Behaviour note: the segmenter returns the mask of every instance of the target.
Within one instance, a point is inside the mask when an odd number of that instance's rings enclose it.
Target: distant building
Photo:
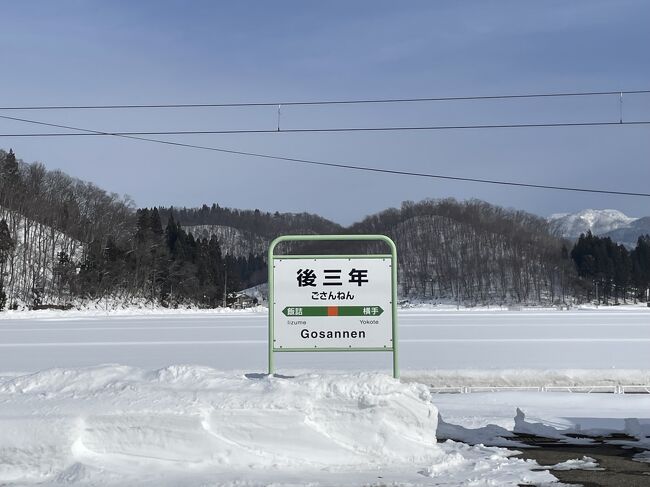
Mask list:
[[[247,294],[243,292],[234,292],[228,294],[228,307],[235,309],[239,309],[248,308],[255,306],[258,302],[256,298]]]

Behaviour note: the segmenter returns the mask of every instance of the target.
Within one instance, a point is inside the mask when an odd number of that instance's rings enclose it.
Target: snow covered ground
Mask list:
[[[582,433],[592,435],[605,435],[613,433],[625,433],[634,436],[641,430],[644,436],[650,436],[650,394],[595,394],[540,392],[516,392],[457,394],[435,394],[433,400],[446,423],[473,429],[483,428],[489,425],[495,425],[506,430],[545,436],[552,429],[552,437],[558,437],[557,432],[572,433]],[[540,427],[530,427],[531,424],[544,425],[547,429]],[[525,415],[518,414],[517,408]]]
[[[402,382],[389,378],[390,354],[359,353],[277,354],[278,372],[296,377],[266,377],[266,315],[262,312],[171,312],[150,314],[85,312],[24,312],[2,315],[0,322],[0,484],[16,485],[270,485],[506,485],[551,483],[555,477],[535,463],[510,457],[513,451],[479,445],[486,442],[513,447],[512,432],[529,433],[575,442],[570,433],[604,434],[623,431],[634,445],[650,445],[650,395],[586,394],[523,391],[463,394],[432,394],[429,386],[552,385],[646,383],[650,376],[647,351],[650,345],[650,309],[638,307],[565,311],[441,310],[408,310],[400,313]],[[593,462],[578,458],[569,465],[594,468]],[[436,436],[459,441],[436,443]]]
[[[464,311],[420,309],[399,312],[400,362],[404,375],[432,376],[429,381],[441,385],[472,385],[462,378],[468,377],[478,385],[542,385],[549,380],[559,383],[592,383],[600,379],[621,378],[643,382],[648,378],[650,341],[650,308],[636,307],[568,311],[540,310],[513,311],[493,310]],[[101,312],[62,312],[56,311],[0,313],[0,373],[37,371],[53,367],[76,367],[112,363],[148,368],[159,368],[175,364],[192,364],[209,366],[217,369],[262,372],[266,366],[267,320],[265,312],[171,311],[160,313],[127,311],[107,315]],[[278,372],[291,373],[301,370],[390,370],[390,353],[333,353],[299,354],[276,354]]]
[[[148,485],[152,486],[233,485],[516,485],[527,482],[551,482],[555,478],[532,461],[509,458],[513,453],[503,449],[436,441],[437,412],[425,385],[405,384],[380,374],[328,375],[310,374],[289,379],[238,375],[201,367],[174,366],[152,371],[122,366],[101,366],[83,369],[57,369],[0,381],[0,485]]]

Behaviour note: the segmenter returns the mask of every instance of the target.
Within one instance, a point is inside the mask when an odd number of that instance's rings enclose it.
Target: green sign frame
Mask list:
[[[275,370],[274,353],[279,352],[342,352],[346,351],[357,352],[392,352],[393,364],[393,377],[399,379],[398,353],[397,304],[397,249],[395,244],[388,236],[373,234],[364,234],[360,235],[286,235],[278,237],[271,242],[268,252],[268,302],[269,314],[268,337],[268,374],[273,375]],[[392,324],[392,348],[325,348],[283,349],[274,347],[274,307],[275,303],[274,286],[274,263],[276,259],[306,259],[372,258],[391,259],[391,302]],[[325,255],[275,255],[275,249],[281,242],[295,242],[297,241],[377,241],[384,242],[390,249],[390,254]]]

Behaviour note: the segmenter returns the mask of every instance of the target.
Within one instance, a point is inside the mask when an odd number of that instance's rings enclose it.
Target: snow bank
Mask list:
[[[43,455],[55,453],[62,461],[67,449],[77,458],[90,463],[134,463],[194,465],[206,462],[233,468],[325,467],[335,465],[355,465],[429,461],[439,455],[436,445],[437,410],[429,403],[426,389],[415,386],[404,386],[383,376],[371,375],[330,378],[306,376],[294,380],[233,378],[209,369],[190,367],[173,367],[149,373],[119,366],[76,370],[53,370],[7,380],[0,387],[0,395],[25,395],[33,400],[46,395],[48,404],[61,404],[60,429],[46,443],[37,439],[44,433],[35,418],[19,421],[21,429],[35,433],[32,452],[28,446],[22,461],[32,463],[30,470],[42,474],[52,470],[50,461],[43,463]],[[49,414],[42,417],[43,428],[53,419]],[[14,437],[4,437],[15,448]],[[4,444],[3,458],[9,445]]]
[[[457,448],[450,453],[444,462],[423,469],[420,473],[431,478],[436,482],[432,485],[448,485],[450,478],[458,478],[457,486],[493,486],[546,485],[553,482],[555,478],[545,471],[531,471],[540,468],[536,461],[510,458],[502,453],[509,451],[503,449],[486,447],[479,445],[474,447],[461,443],[449,442]],[[457,476],[459,471],[466,472],[465,478]],[[513,478],[520,478],[517,484],[513,484]]]
[[[0,379],[0,482],[94,485],[200,485],[209,480],[211,485],[239,485],[298,484],[357,485],[381,482],[426,485],[459,485],[469,476],[487,482],[498,473],[498,485],[516,485],[531,478],[543,481],[555,480],[548,472],[532,472],[539,465],[510,458],[512,452],[493,448],[476,448],[451,442],[436,444],[437,410],[425,385],[405,384],[380,374],[330,375],[305,375],[293,378],[266,377],[262,375],[236,376],[205,367],[175,366],[153,371],[111,365],[80,369],[54,369],[23,376]]]
[[[571,418],[571,424],[563,425],[561,421],[555,421],[539,418],[535,421],[527,420],[523,411],[517,409],[513,432],[516,433],[560,440],[565,443],[581,444],[591,442],[589,438],[583,437],[603,437],[623,435],[628,439],[615,439],[612,443],[644,449],[650,449],[650,419],[638,417],[616,418]]]
[[[585,445],[603,442],[647,451],[637,455],[636,460],[643,461],[650,459],[650,394],[578,394],[545,392],[501,392],[499,393],[449,394],[436,395],[434,399],[440,412],[437,434],[439,438],[446,438],[471,444],[483,444],[513,447],[521,447],[517,435],[547,438],[559,443]]]
[[[556,470],[592,470],[596,471],[600,470],[604,470],[604,468],[600,468],[598,462],[594,459],[588,456],[584,456],[580,459],[570,459],[564,462],[559,463],[550,467],[551,469]]]

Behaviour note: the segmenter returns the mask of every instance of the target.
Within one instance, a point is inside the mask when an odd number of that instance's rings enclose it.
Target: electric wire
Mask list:
[[[338,163],[274,155],[199,145],[168,140],[106,132],[91,129],[26,119],[21,119],[0,115],[0,118],[15,120],[27,123],[79,131],[100,135],[113,136],[132,140],[143,141],[171,146],[224,153],[228,154],[283,161],[298,164],[326,167],[385,174],[434,179],[458,181],[507,186],[575,192],[641,197],[650,197],[650,193],[646,193],[565,186],[536,184],[511,181],[445,175],[375,167],[349,163]]]
[[[279,101],[271,102],[245,102],[223,103],[180,103],[158,104],[123,104],[101,105],[46,105],[24,106],[8,106],[0,107],[0,110],[64,110],[113,109],[148,109],[181,108],[216,108],[239,107],[292,106],[343,105],[360,104],[409,103],[455,101],[496,100],[536,98],[571,97],[646,94],[650,94],[650,90],[617,90],[615,91],[556,92],[513,94],[434,97],[388,98],[380,98],[336,100]]]
[[[48,137],[101,136],[140,136],[163,135],[226,135],[249,134],[274,134],[285,133],[289,134],[312,133],[376,132],[424,131],[464,130],[531,128],[572,127],[586,127],[632,125],[650,125],[650,120],[620,121],[573,122],[528,123],[514,124],[449,125],[411,126],[365,127],[343,127],[251,129],[200,130],[135,131],[122,131],[79,133],[59,133],[55,132],[35,133],[0,133],[0,137],[4,138],[15,137],[27,138]],[[0,116],[0,118],[17,121],[26,121],[26,119],[6,116]]]

